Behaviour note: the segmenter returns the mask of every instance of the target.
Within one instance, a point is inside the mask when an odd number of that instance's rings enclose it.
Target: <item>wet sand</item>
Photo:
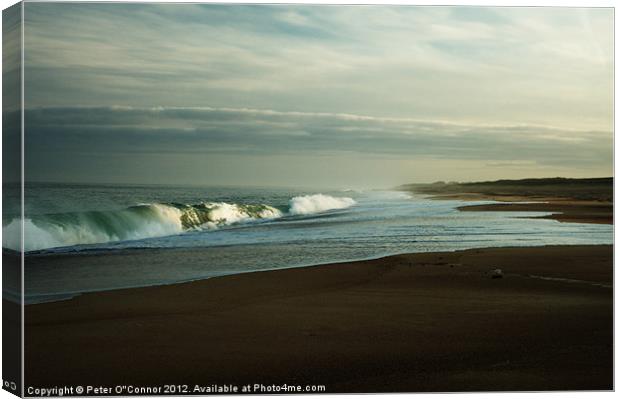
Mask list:
[[[604,224],[613,224],[613,202],[601,200],[576,200],[567,198],[555,197],[521,196],[509,195],[510,196],[489,195],[474,193],[432,195],[431,199],[442,200],[485,201],[497,201],[501,203],[480,205],[466,205],[456,208],[462,211],[491,211],[524,212],[551,212],[551,215],[531,218],[540,218],[551,219],[563,222]]]
[[[457,208],[462,211],[498,211],[521,212],[552,212],[552,214],[539,218],[553,219],[562,222],[584,223],[605,224],[613,224],[613,203],[594,201],[583,201],[552,199],[548,199],[543,202],[535,203],[518,203],[479,205],[464,206]],[[531,199],[521,198],[520,201],[531,201]]]
[[[441,253],[399,255],[375,260],[234,275],[189,283],[86,294],[66,301],[26,306],[26,386],[84,385],[237,384],[324,384],[327,392],[393,392],[519,390],[612,390],[613,333],[612,246],[595,246],[557,246],[530,248],[500,248]],[[492,278],[491,269],[502,268],[504,278]]]

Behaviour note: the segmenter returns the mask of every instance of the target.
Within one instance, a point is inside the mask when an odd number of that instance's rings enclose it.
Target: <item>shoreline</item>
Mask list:
[[[572,223],[613,224],[613,177],[593,178],[530,178],[514,180],[505,179],[493,181],[473,182],[437,182],[430,184],[405,184],[396,189],[413,193],[428,195],[430,199],[472,201],[489,200],[501,202],[497,204],[475,205],[468,205],[457,207],[461,211],[484,211],[539,212],[552,213],[541,218]],[[502,202],[512,202],[507,204]]]
[[[493,248],[396,255],[380,259],[229,275],[184,283],[81,294],[66,301],[26,305],[26,365],[38,365],[26,369],[26,385],[95,384],[215,383],[220,384],[276,383],[325,384],[328,392],[409,392],[494,390],[612,389],[613,293],[612,245]],[[501,267],[504,278],[491,279],[491,270]]]
[[[543,212],[552,213],[551,215],[527,217],[533,219],[550,219],[565,223],[613,224],[613,202],[601,200],[578,200],[562,197],[548,197],[509,195],[491,195],[479,193],[435,194],[425,194],[435,200],[451,200],[474,201],[487,200],[501,202],[494,204],[472,205],[465,205],[455,208],[461,211],[473,212],[480,211],[511,212]]]

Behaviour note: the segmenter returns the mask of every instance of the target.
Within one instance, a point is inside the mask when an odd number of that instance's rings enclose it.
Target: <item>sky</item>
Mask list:
[[[31,181],[51,181],[144,184],[251,185],[365,188],[441,180],[474,181],[507,178],[563,176],[571,178],[613,175],[613,10],[608,8],[521,8],[370,6],[25,3],[25,92],[26,178]]]

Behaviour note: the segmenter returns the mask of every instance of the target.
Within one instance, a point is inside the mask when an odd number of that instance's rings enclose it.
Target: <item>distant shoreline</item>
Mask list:
[[[551,215],[540,217],[564,222],[606,224],[613,224],[613,178],[574,179],[559,178],[541,179],[501,180],[490,182],[456,183],[411,184],[398,187],[400,190],[429,195],[431,199],[446,200],[460,200],[471,201],[488,200],[511,203],[476,205],[468,205],[457,207],[461,211],[496,211],[519,212],[551,212]]]

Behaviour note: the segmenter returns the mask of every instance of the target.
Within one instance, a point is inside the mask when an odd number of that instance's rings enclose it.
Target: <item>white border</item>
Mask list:
[[[431,1],[415,1],[392,0],[388,1],[376,0],[342,0],[338,1],[328,0],[317,0],[309,1],[299,0],[277,1],[251,0],[229,0],[225,3],[266,4],[280,3],[299,4],[367,4],[400,5],[447,6],[496,6],[519,7],[538,6],[583,7],[615,7],[615,1],[607,0],[592,0],[588,1],[578,0],[541,0],[537,1],[509,0],[502,1],[494,0],[479,0],[469,1],[465,0]],[[616,395],[612,392],[551,392],[547,393],[483,393],[461,394],[380,394],[381,397],[393,397],[414,396],[422,399],[451,398],[455,395],[466,395],[471,398],[490,398],[499,397],[509,399],[531,398],[535,395],[543,395],[551,398],[589,398],[593,395],[597,397]],[[22,4],[22,39],[21,91],[22,109],[21,113],[22,133],[22,159],[22,204],[24,199],[24,139],[23,135],[24,123],[24,29],[24,8]],[[224,1],[210,1],[192,2],[176,0],[132,0],[133,3],[224,3]],[[360,395],[319,395],[323,398],[352,398]],[[17,2],[9,0],[0,0],[1,9],[5,9]],[[616,112],[615,95],[616,91],[615,76],[618,70],[618,64],[614,64],[614,108]],[[615,287],[614,289],[614,331],[619,331],[617,327],[618,319],[615,311]],[[0,399],[11,398],[15,396],[1,389]],[[63,0],[63,2],[113,2],[111,1],[91,1]],[[614,61],[615,59],[615,47],[618,42],[617,33],[614,29]],[[22,258],[22,302],[24,290],[23,257]],[[614,156],[618,151],[620,145],[615,140],[614,134]],[[618,382],[619,371],[614,367],[615,382]],[[317,397],[316,395],[297,395],[296,398]],[[614,344],[614,366],[618,349]],[[24,331],[22,327],[22,360],[23,354]],[[614,268],[617,253],[617,249],[614,245]],[[614,242],[619,237],[615,234],[620,234],[614,228]],[[617,192],[618,182],[614,180],[614,192]],[[22,251],[23,251],[24,231],[22,225]],[[614,111],[614,132],[616,128],[616,116]],[[616,273],[614,273],[614,287],[617,285]],[[24,371],[22,366],[22,388],[24,381]],[[32,3],[46,0],[27,0]],[[24,210],[22,205],[22,223],[24,219]],[[617,174],[614,161],[614,176]],[[233,397],[242,397],[248,395],[237,395]],[[1,157],[1,142],[0,144],[0,159]],[[24,315],[22,306],[22,321]],[[614,14],[614,28],[616,19]],[[2,79],[0,74],[0,84]],[[2,101],[0,97],[0,107]]]

